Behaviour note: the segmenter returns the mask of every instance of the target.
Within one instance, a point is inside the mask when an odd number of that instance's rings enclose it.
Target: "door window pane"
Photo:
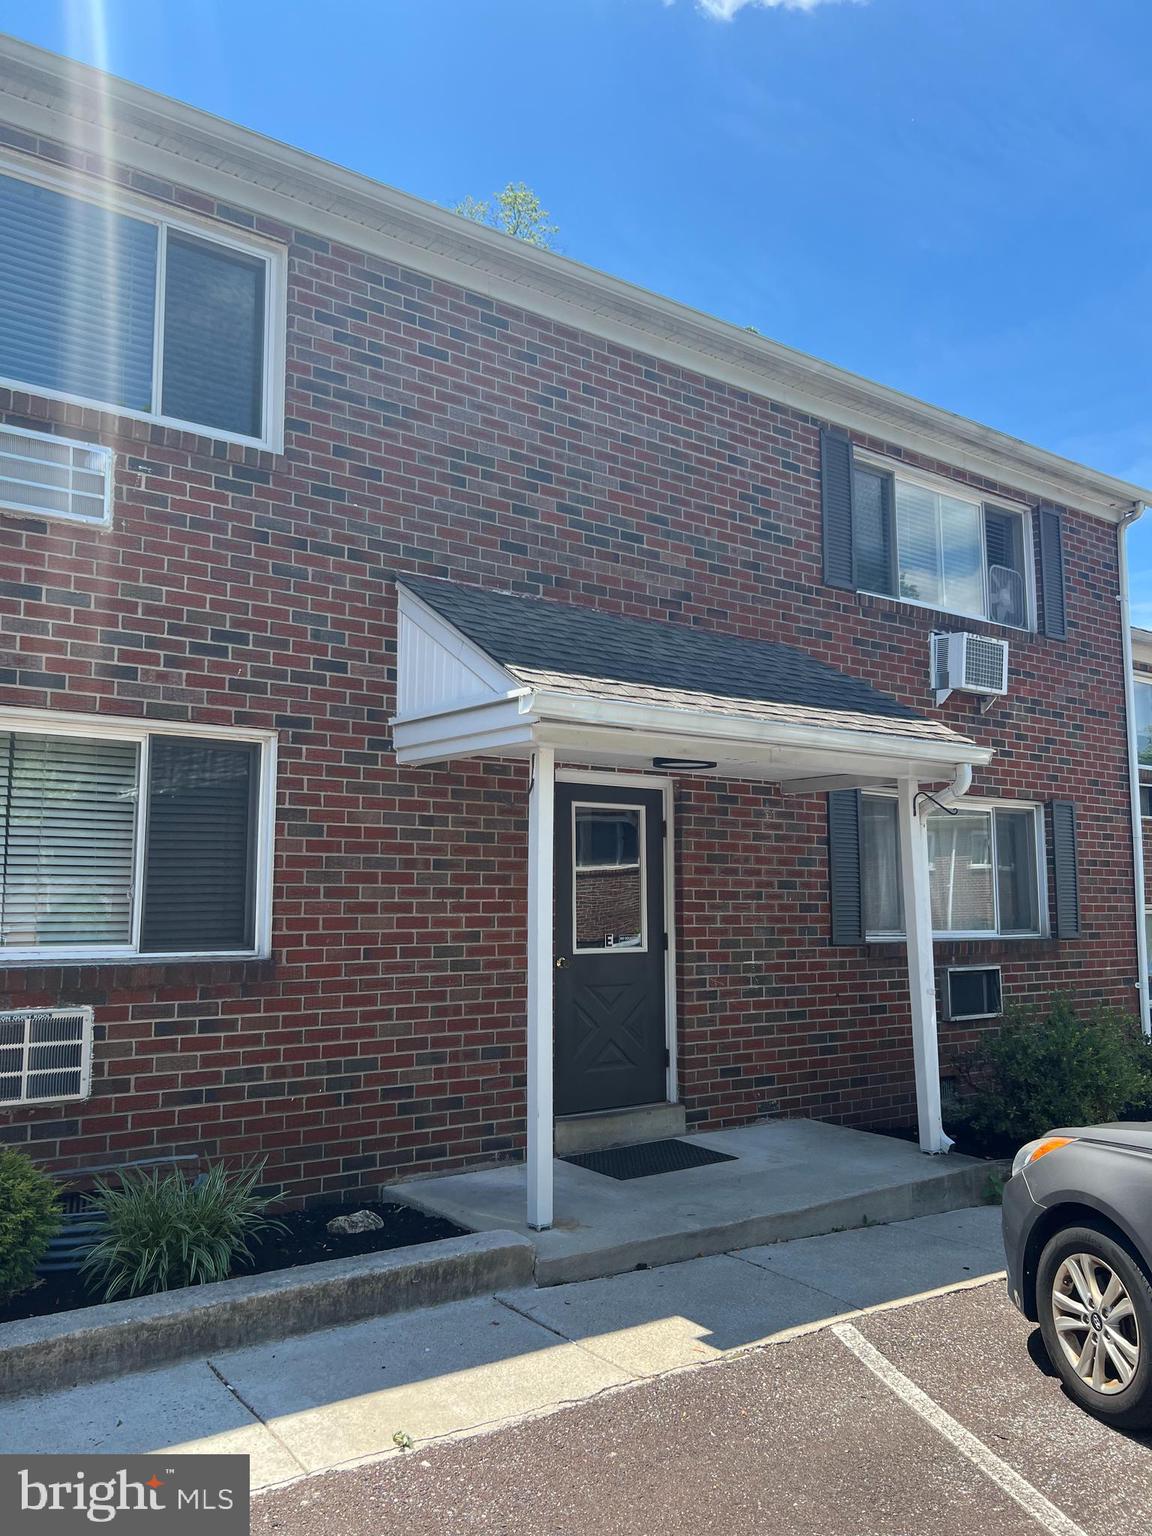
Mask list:
[[[1000,912],[1000,933],[1033,933],[1039,930],[1035,816],[1029,811],[996,810],[996,828],[997,870]]]
[[[641,853],[643,842],[643,811],[639,809],[577,805],[574,809],[574,945],[577,950],[636,949],[644,948],[643,917],[643,886]]]
[[[4,874],[0,887],[0,944],[14,948],[129,944],[131,937],[137,786],[137,745],[131,742],[89,741],[50,735],[0,733],[0,851]]]
[[[936,813],[927,817],[927,828],[933,929],[937,932],[994,932],[996,927],[993,880],[991,815],[987,812],[961,812],[955,815]]]

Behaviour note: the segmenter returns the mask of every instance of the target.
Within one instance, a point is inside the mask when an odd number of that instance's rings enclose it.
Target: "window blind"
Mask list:
[[[0,736],[0,944],[15,948],[128,944],[131,940],[133,871],[137,790],[137,745],[131,742],[91,741],[58,736],[2,732]]]
[[[170,232],[167,239],[163,363],[163,414],[244,435],[260,436],[262,422],[264,262],[218,245]]]
[[[211,952],[249,949],[254,943],[254,882],[259,748],[254,744],[181,737],[154,737],[151,743],[141,942],[142,952]]]
[[[156,280],[157,227],[20,179],[0,176],[0,376],[137,410],[151,410]]]

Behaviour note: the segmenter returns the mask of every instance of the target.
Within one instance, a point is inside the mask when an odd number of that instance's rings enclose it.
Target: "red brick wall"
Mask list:
[[[281,744],[273,957],[269,962],[13,969],[1,977],[6,1004],[94,1003],[98,1030],[91,1100],[0,1116],[0,1135],[71,1166],[163,1150],[267,1154],[297,1197],[513,1153],[523,1136],[524,773],[500,764],[398,771],[388,746],[394,671],[394,573],[446,576],[798,645],[926,710],[929,614],[900,602],[841,594],[821,585],[817,423],[764,399],[324,240],[219,210],[289,245],[288,442],[279,457],[15,393],[0,396],[3,420],[105,442],[119,450],[115,522],[110,532],[0,516],[0,704],[278,728]],[[694,1125],[719,1126],[778,1111],[872,1124],[909,1118],[911,1054],[902,948],[830,948],[823,800],[784,802],[772,787],[684,779],[677,790],[682,1091]],[[998,750],[975,793],[1076,800],[1080,818],[1084,938],[945,946],[941,958],[1002,960],[1010,997],[1043,996],[1056,986],[1130,1006],[1135,972],[1115,536],[1102,522],[1067,514],[1069,641],[1012,635],[1012,693],[981,718],[974,700],[954,695],[939,715]],[[149,180],[140,191],[201,211],[202,197]]]

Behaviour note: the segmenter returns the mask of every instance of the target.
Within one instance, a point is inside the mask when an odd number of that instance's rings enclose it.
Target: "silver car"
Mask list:
[[[1089,1412],[1119,1427],[1138,1428],[1152,1423],[1152,1122],[1119,1123],[1055,1130],[1020,1149],[1003,1196],[1003,1228],[1010,1298],[1028,1319],[1039,1323],[1049,1358],[1071,1396]]]

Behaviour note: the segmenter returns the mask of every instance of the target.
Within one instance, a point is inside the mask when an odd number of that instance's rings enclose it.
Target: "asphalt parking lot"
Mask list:
[[[1008,1304],[1001,1280],[852,1319],[715,1362],[612,1390],[542,1418],[299,1481],[263,1494],[252,1505],[256,1536],[427,1536],[475,1532],[493,1536],[583,1536],[587,1533],[716,1533],[779,1536],[1013,1536],[1045,1530],[1061,1536],[1143,1536],[1152,1526],[1152,1439],[1106,1429],[1074,1406],[1046,1370],[1037,1334]]]

